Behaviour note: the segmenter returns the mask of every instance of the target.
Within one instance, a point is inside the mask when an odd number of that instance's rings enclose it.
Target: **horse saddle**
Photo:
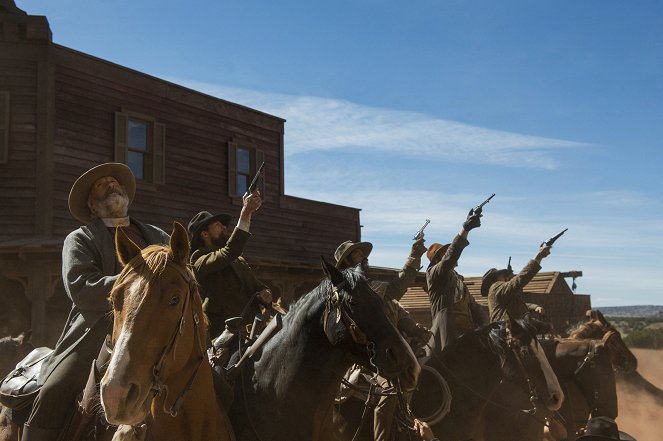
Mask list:
[[[35,349],[16,365],[16,368],[5,377],[0,385],[0,403],[9,408],[16,410],[20,410],[31,405],[34,399],[40,390],[39,375],[43,363],[53,351],[50,347],[41,347]]]

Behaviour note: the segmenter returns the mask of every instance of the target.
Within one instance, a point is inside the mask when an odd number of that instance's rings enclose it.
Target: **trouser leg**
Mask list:
[[[380,399],[374,411],[374,441],[392,441],[395,435],[394,426],[394,420],[398,403],[397,397],[394,395],[385,395],[380,397]],[[387,380],[381,377],[378,377],[378,382],[385,393],[393,391]]]
[[[35,400],[31,413],[25,425],[27,429],[22,436],[21,441],[53,441],[64,427],[75,408],[76,399],[83,389],[86,383],[92,361],[97,356],[106,332],[105,326],[97,326],[86,338],[88,342],[81,344],[71,352],[54,369],[46,380]],[[50,436],[55,432],[54,438]]]

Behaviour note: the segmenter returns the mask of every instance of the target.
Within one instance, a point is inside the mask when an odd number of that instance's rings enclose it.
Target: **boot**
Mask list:
[[[61,431],[60,429],[44,429],[32,426],[25,424],[22,431],[21,441],[57,441]]]

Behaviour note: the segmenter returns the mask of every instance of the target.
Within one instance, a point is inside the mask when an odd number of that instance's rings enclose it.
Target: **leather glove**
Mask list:
[[[468,214],[466,221],[462,224],[465,231],[469,231],[480,226],[481,224],[480,218],[483,216],[480,212],[475,213],[474,209],[471,209]]]
[[[427,247],[424,244],[424,239],[423,237],[421,238],[416,240],[412,245],[410,256],[416,259],[420,259],[423,254],[427,251]]]

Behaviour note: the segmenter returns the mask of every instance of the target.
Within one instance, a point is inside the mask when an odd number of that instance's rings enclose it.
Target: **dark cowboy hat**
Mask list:
[[[635,439],[626,433],[619,431],[616,422],[611,418],[603,416],[590,418],[586,426],[585,432],[575,440],[580,441],[635,441]]]
[[[429,246],[429,247],[426,254],[427,254],[427,258],[431,261],[436,257],[441,254],[443,255],[446,251],[450,245],[451,244],[445,244],[443,245],[439,243],[434,243]]]
[[[506,274],[507,275],[512,275],[513,271],[509,269],[501,269],[491,268],[484,274],[481,285],[481,295],[484,297],[488,297],[489,289],[499,276]]]
[[[366,257],[368,257],[372,251],[373,245],[369,242],[359,242],[355,243],[348,240],[339,245],[334,254],[334,257],[336,261],[336,267],[341,268],[342,263],[353,251],[357,249],[361,249]]]
[[[188,224],[187,229],[191,237],[192,248],[197,248],[193,245],[196,245],[200,239],[199,234],[212,223],[219,220],[224,226],[228,227],[231,218],[229,214],[222,213],[220,214],[214,215],[207,211],[201,211],[191,218]]]
[[[88,200],[91,189],[95,182],[102,177],[111,176],[115,178],[124,188],[131,204],[134,198],[136,185],[134,176],[130,168],[123,163],[103,163],[88,170],[77,179],[72,186],[69,194],[68,203],[71,214],[77,219],[85,224],[92,222],[92,214],[88,206]]]

